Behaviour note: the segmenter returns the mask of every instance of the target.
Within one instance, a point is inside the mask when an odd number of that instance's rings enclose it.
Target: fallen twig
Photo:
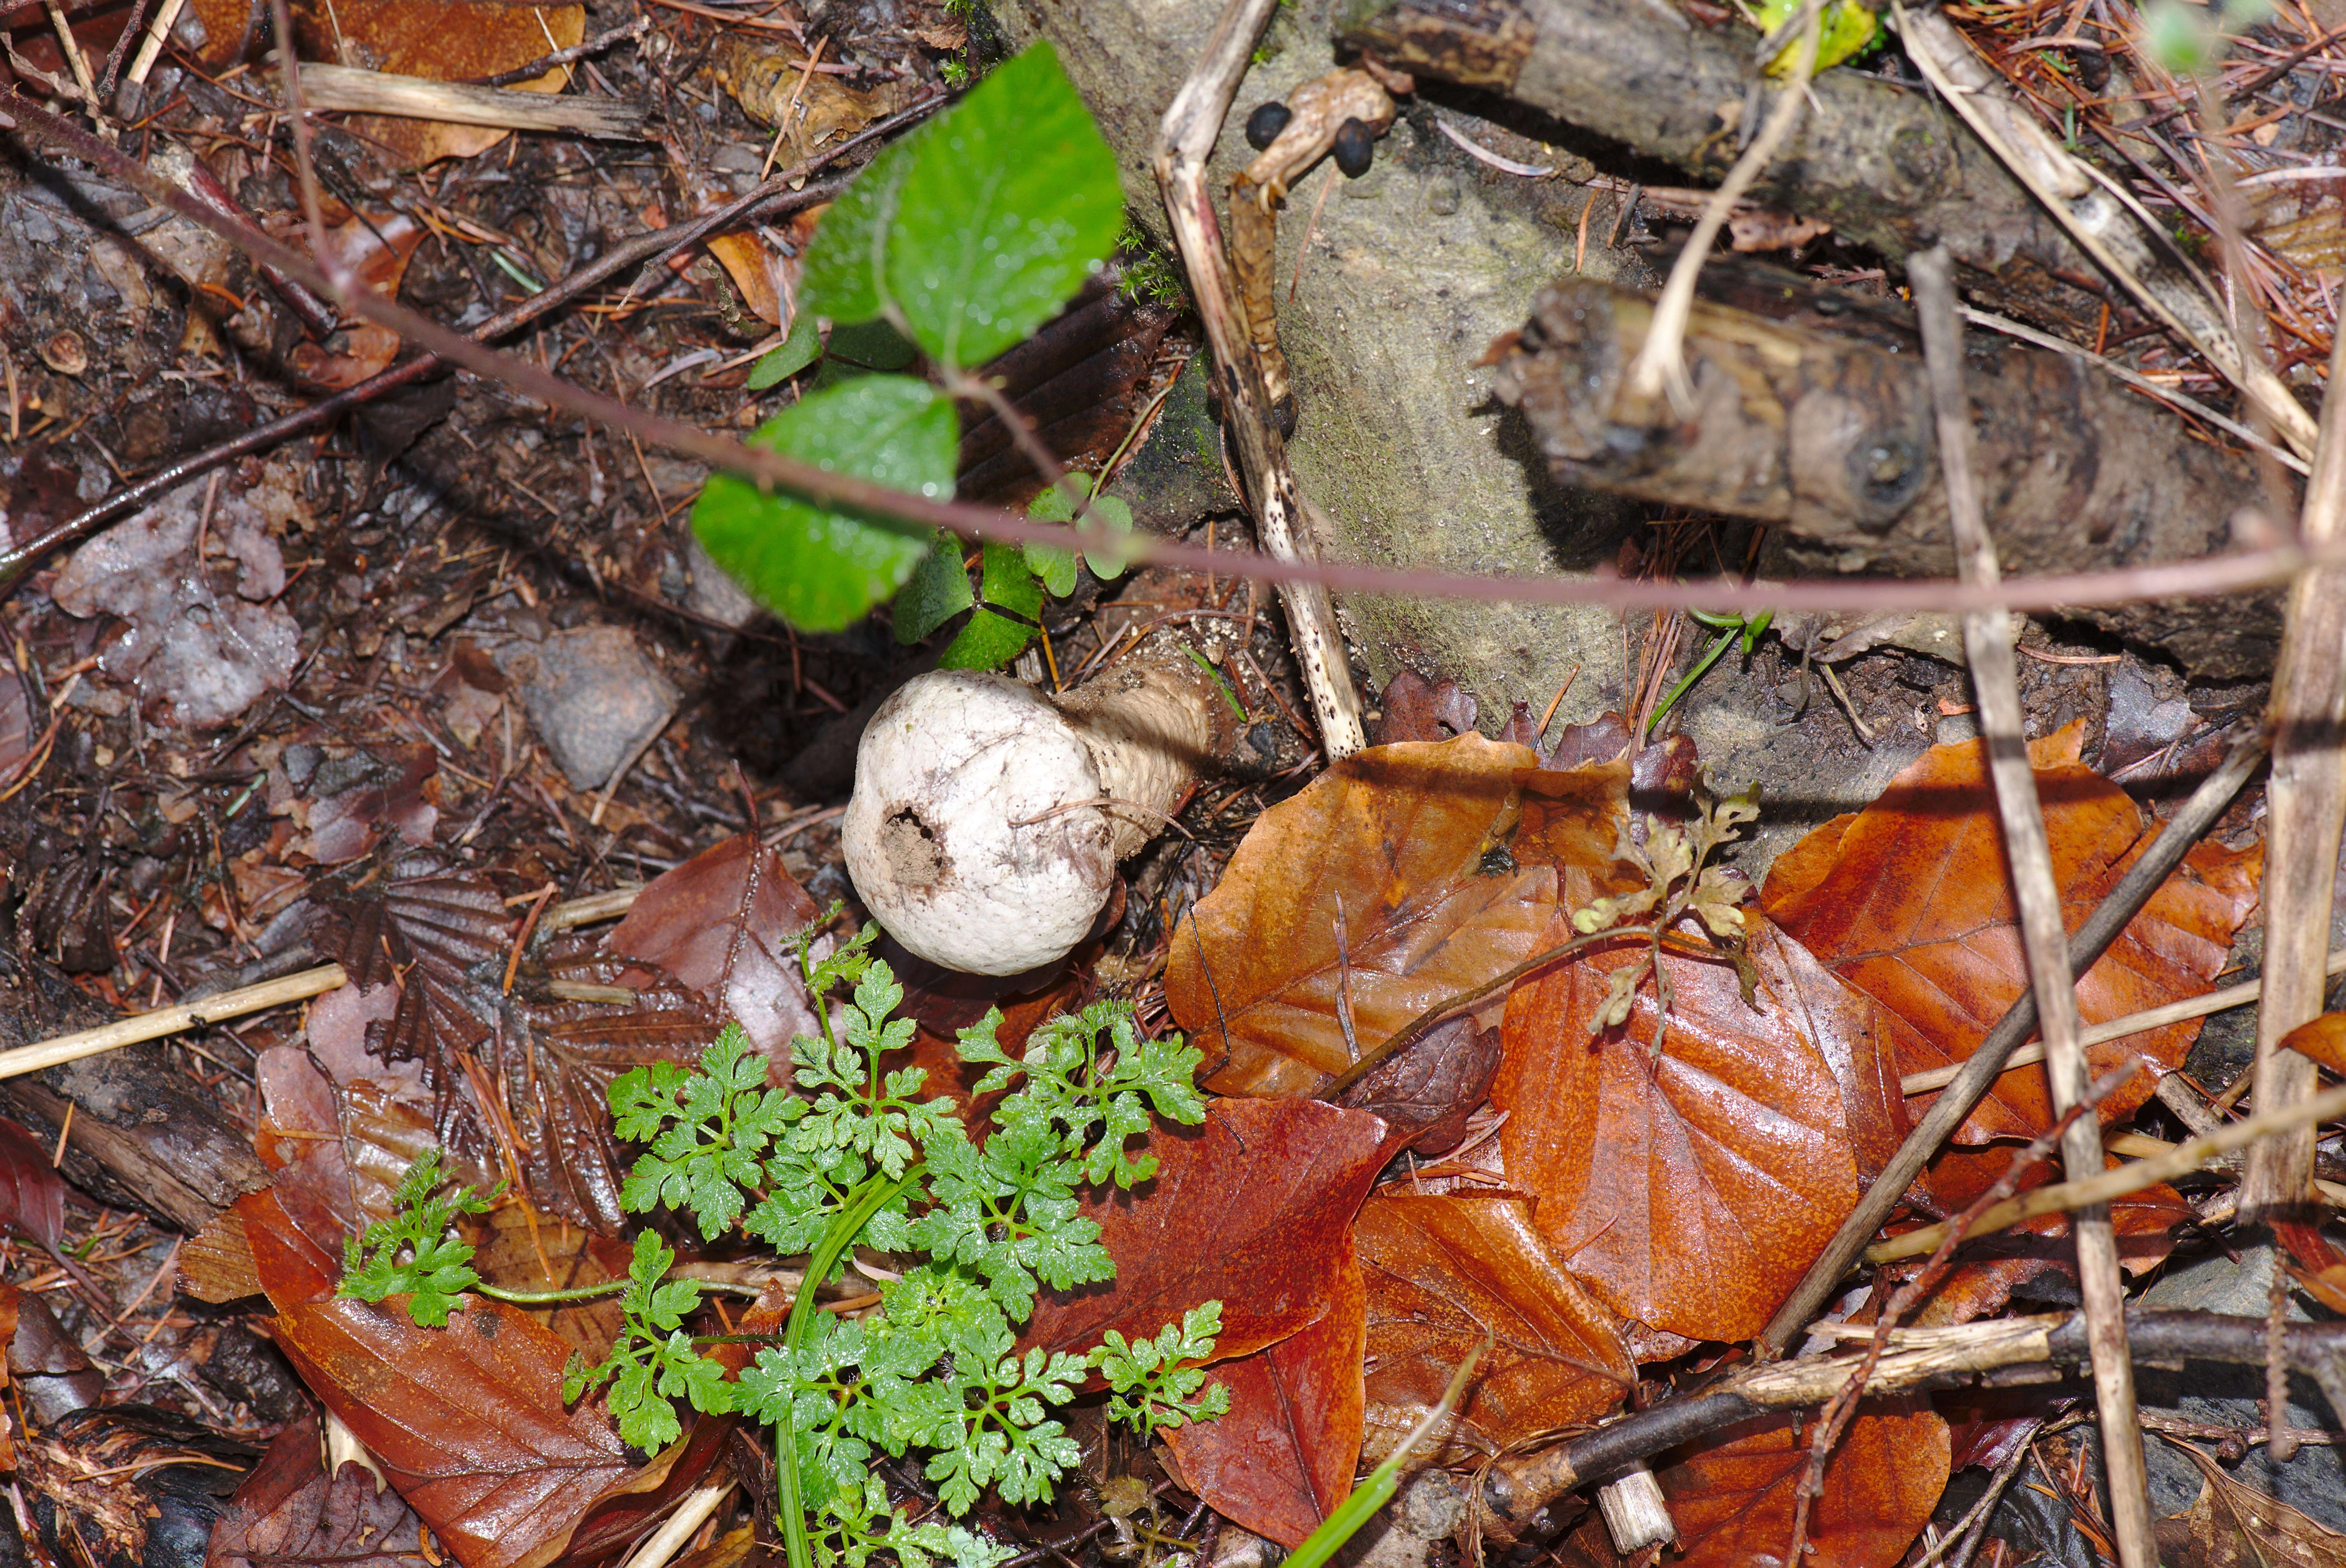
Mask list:
[[[2273,743],[2273,767],[2268,786],[2262,895],[2267,927],[2252,1094],[2259,1112],[2276,1110],[2313,1092],[2315,1064],[2279,1044],[2285,1035],[2323,1011],[2324,971],[2341,830],[2346,830],[2346,755],[2341,755],[2341,722],[2346,720],[2346,663],[2339,657],[2346,637],[2346,574],[2328,570],[2305,572],[2290,587],[2267,718]],[[2299,533],[2307,542],[2328,545],[2346,536],[2346,396],[2325,396],[2313,473],[2306,490]],[[2270,1217],[2303,1198],[2312,1166],[2310,1128],[2253,1149],[2248,1158],[2239,1201],[2242,1217]],[[2346,332],[2333,343],[2329,386],[2335,392],[2346,369]]]
[[[350,983],[347,972],[338,963],[331,963],[187,1003],[127,1016],[109,1023],[0,1051],[0,1079],[14,1077],[92,1055],[321,995]],[[625,914],[643,890],[631,887],[566,902],[546,911],[541,924],[549,932]]]
[[[642,107],[607,98],[583,97],[454,83],[312,62],[300,67],[309,106],[313,110],[361,111],[505,129],[564,132],[599,139],[644,140],[648,111]]]
[[[1990,1209],[1970,1227],[1974,1237],[2009,1227],[2042,1215],[2075,1211],[2188,1175],[2225,1154],[2346,1115],[2346,1088],[2341,1088],[2220,1127],[2216,1133],[2186,1139],[2168,1153],[2105,1170],[2096,1176],[2039,1188]],[[1877,1265],[1931,1251],[1946,1232],[1945,1221],[1892,1237],[1866,1250],[1865,1262]]]
[[[1964,640],[2043,1041],[2053,1105],[2064,1114],[2092,1100],[2058,883],[2025,733],[2011,612],[1991,609],[1965,614]],[[2122,1568],[2157,1568],[2130,1359],[2125,1335],[2123,1278],[2106,1204],[2079,1207],[2072,1218],[2078,1278],[2089,1333],[2109,1504]],[[1907,259],[1932,393],[1944,484],[1961,576],[1981,584],[2001,575],[1972,459],[1973,423],[1964,384],[1963,343],[1949,259],[1942,247]],[[2103,1166],[2098,1118],[2069,1118],[2061,1143],[2064,1167],[2072,1177]]]
[[[1982,1100],[2014,1050],[2035,1026],[2034,995],[2024,993],[1988,1033],[1895,1154],[1758,1339],[1762,1354],[1780,1354],[1817,1314],[1846,1270],[1854,1263],[1916,1176]],[[2264,759],[2263,739],[2253,731],[2236,743],[2215,772],[2201,784],[2068,942],[2069,964],[2076,973],[2088,970],[2218,817]]]
[[[2258,979],[2147,1010],[2083,1030],[2078,1044],[2086,1048],[2258,1002],[2263,983]],[[1964,1071],[1965,1062],[1902,1075],[1901,1082],[1902,1094],[1908,1096],[1927,1093],[1949,1084]],[[2031,1044],[2010,1054],[1999,1071],[2009,1071],[2045,1061],[2042,1046]],[[2321,972],[2326,978],[2346,972],[2346,947],[2331,952]]]

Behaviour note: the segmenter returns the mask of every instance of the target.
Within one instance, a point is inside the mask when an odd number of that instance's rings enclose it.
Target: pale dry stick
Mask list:
[[[2035,1026],[2034,996],[2025,992],[1991,1030],[1911,1133],[1760,1336],[1757,1346],[1763,1356],[1780,1355],[1813,1319],[1920,1172],[1986,1095],[2014,1051]],[[2263,761],[2262,736],[2252,732],[2237,742],[2215,772],[2203,781],[2070,941],[2067,952],[2073,972],[2086,972],[2208,829]]]
[[[2263,897],[2267,932],[2252,1092],[2260,1113],[2300,1100],[2313,1090],[2316,1068],[2307,1057],[2279,1049],[2286,1033],[2320,1014],[2340,841],[2346,826],[2346,759],[2341,759],[2341,721],[2346,721],[2346,572],[2310,569],[2293,581],[2286,602],[2283,635],[2265,722],[2273,742],[2273,766],[2267,789]],[[2300,521],[2300,541],[2328,545],[2346,536],[2346,395],[2324,397],[2320,439]],[[2310,1129],[2250,1151],[2239,1195],[2239,1213],[2252,1220],[2302,1200],[2310,1174],[2312,1140]],[[2335,393],[2346,371],[2346,333],[2339,333],[2331,359],[2329,386]]]
[[[94,114],[99,112],[95,79],[86,57],[73,34],[71,26],[58,0],[47,0],[46,9],[75,79]]]
[[[2151,313],[2198,351],[2271,422],[2281,440],[2302,456],[2313,453],[2317,433],[2313,419],[2270,368],[2244,351],[2204,280],[2189,272],[2168,253],[2157,225],[2129,192],[2062,147],[2051,132],[2003,93],[2003,80],[1943,15],[1930,9],[1908,9],[1894,1],[1891,10],[1910,57],[1943,98],[2084,251],[2128,290]]]
[[[659,1527],[626,1560],[625,1568],[665,1568],[711,1516],[738,1482],[730,1476],[721,1481],[704,1483],[687,1494]]]
[[[2043,1041],[2054,1107],[2065,1113],[2091,1097],[2058,885],[2032,764],[2026,753],[2011,613],[1986,609],[1964,616],[1964,635]],[[2106,1205],[2084,1207],[2072,1217],[2079,1286],[2089,1332],[2109,1502],[2121,1568],[2157,1568],[2144,1455],[2124,1319],[2124,1283]],[[1994,545],[1988,534],[1973,456],[1972,418],[1964,383],[1962,331],[1947,255],[1943,246],[1907,258],[1935,415],[1941,465],[1961,576],[1980,584],[2001,575]],[[2103,1157],[2096,1121],[2083,1115],[2069,1123],[2061,1142],[2064,1168],[2071,1175],[2101,1169]]]
[[[168,36],[188,0],[164,0],[150,22],[125,80],[133,87],[143,87]]]
[[[506,129],[563,132],[598,139],[643,140],[648,113],[643,107],[607,97],[557,95],[441,81],[311,62],[300,67],[305,101],[311,110],[383,113],[432,121]]]
[[[2262,981],[2251,981],[2131,1014],[2083,1030],[2078,1044],[2086,1048],[2255,1003],[2260,995]],[[1964,1062],[1904,1075],[1901,1080],[1902,1095],[1908,1096],[1932,1092],[1952,1083],[1964,1069]],[[2012,1052],[1999,1071],[2011,1071],[2045,1061],[2042,1046],[2032,1044]],[[2321,972],[2327,978],[2346,972],[2346,947],[2331,952]]]
[[[0,1080],[82,1058],[321,995],[349,983],[349,975],[340,963],[331,963],[190,1002],[127,1016],[109,1023],[0,1051]],[[549,932],[625,914],[643,890],[631,887],[566,902],[548,910],[541,923]]]
[[[1859,1372],[1860,1361],[1842,1351],[1749,1367],[1701,1391],[1686,1394],[1540,1451],[1502,1460],[1485,1476],[1476,1498],[1479,1521],[1485,1534],[1511,1544],[1538,1532],[1546,1504],[1585,1484],[1618,1473],[1631,1462],[1677,1447],[1767,1411],[1821,1405],[1841,1392]],[[2056,1315],[1893,1331],[1889,1349],[1862,1385],[1869,1397],[1958,1385],[1970,1377],[2007,1368],[2076,1363],[2091,1355],[2081,1315]],[[2265,1359],[2265,1326],[2261,1317],[2136,1310],[2128,1313],[2129,1332],[2146,1359],[2259,1365]],[[2291,1323],[2284,1329],[2284,1349],[2292,1366],[2310,1371],[2324,1370],[2346,1349],[2346,1323]],[[1819,1325],[1844,1338],[1871,1338],[1869,1324]]]
[[[1311,538],[1304,505],[1270,411],[1250,332],[1246,330],[1205,171],[1258,36],[1279,0],[1229,0],[1198,62],[1164,114],[1153,166],[1207,335],[1230,429],[1253,501],[1262,548],[1272,557],[1295,565],[1316,557],[1324,541]],[[1363,748],[1366,743],[1359,701],[1327,588],[1299,581],[1279,586],[1295,654],[1311,699],[1324,754],[1331,763]]]
[[[1800,53],[1761,129],[1712,195],[1673,267],[1655,307],[1647,338],[1627,378],[1631,392],[1648,400],[1666,392],[1673,410],[1685,418],[1694,412],[1693,389],[1683,359],[1683,345],[1698,275],[1710,249],[1737,205],[1795,128],[1803,111],[1821,39],[1822,0],[1805,0],[1799,18]]]
[[[1972,1226],[1969,1235],[1975,1237],[2004,1229],[2045,1214],[2073,1212],[2188,1175],[2227,1153],[2315,1126],[2318,1123],[2346,1115],[2346,1087],[2342,1087],[2222,1126],[2215,1133],[2186,1139],[2170,1152],[2106,1169],[2097,1176],[2036,1189],[1989,1210]],[[1902,1234],[1868,1248],[1864,1259],[1874,1266],[1931,1251],[1945,1233],[1943,1222]]]
[[[1596,604],[1625,608],[1699,608],[1722,612],[1964,610],[1988,606],[2045,611],[2185,596],[2208,596],[2285,583],[2308,565],[2346,565],[2346,538],[2310,550],[2292,544],[2160,565],[2012,579],[1984,587],[1947,580],[1699,580],[1570,575],[1473,575],[1206,549],[1149,535],[1037,522],[993,506],[936,500],[808,463],[637,409],[492,348],[370,291],[337,300],[464,372],[764,486],[782,489],[819,505],[935,527],[991,542],[1115,553],[1137,565],[1170,565],[1292,588],[1529,605]],[[99,168],[155,202],[311,288],[331,294],[333,287],[309,260],[249,226],[212,211],[71,122],[19,95],[0,95],[0,128],[14,128]],[[29,544],[0,551],[0,591],[12,585],[33,561],[92,524],[77,515]],[[185,480],[185,464],[96,504],[106,514]],[[321,416],[315,408],[287,416],[235,450],[250,452]],[[385,383],[425,373],[409,361],[364,384],[377,396]],[[326,402],[337,410],[352,406],[347,392]]]

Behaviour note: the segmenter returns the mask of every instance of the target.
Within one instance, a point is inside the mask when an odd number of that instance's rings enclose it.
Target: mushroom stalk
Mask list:
[[[1226,754],[1238,727],[1211,671],[1178,647],[1157,644],[1057,700],[1008,676],[960,669],[916,676],[876,710],[859,745],[855,787],[842,825],[845,866],[871,915],[909,952],[946,968],[980,974],[1015,975],[1057,962],[1089,935],[1114,887],[1117,865],[1155,838],[1199,770]]]

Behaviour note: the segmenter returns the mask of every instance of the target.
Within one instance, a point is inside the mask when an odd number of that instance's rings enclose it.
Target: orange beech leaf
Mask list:
[[[1040,1298],[1025,1342],[1054,1349],[1088,1350],[1112,1328],[1133,1339],[1153,1335],[1206,1300],[1223,1302],[1219,1358],[1235,1359],[1286,1339],[1326,1315],[1329,1285],[1352,1252],[1352,1223],[1379,1168],[1388,1128],[1379,1117],[1306,1099],[1213,1101],[1202,1126],[1152,1129],[1146,1148],[1161,1161],[1155,1179],[1133,1192],[1091,1193],[1078,1209],[1102,1227],[1101,1242],[1117,1263],[1114,1280]]]
[[[1627,796],[1626,766],[1539,777],[1534,752],[1470,734],[1447,742],[1384,745],[1347,759],[1257,820],[1218,885],[1174,931],[1165,987],[1171,1011],[1207,1054],[1208,1086],[1224,1094],[1305,1095],[1353,1062],[1338,1014],[1347,979],[1355,1034],[1362,1051],[1372,1049],[1427,1008],[1507,969],[1534,952],[1556,905],[1558,880],[1546,842],[1599,845],[1592,875],[1606,870]],[[1515,842],[1528,825],[1526,787],[1566,797],[1540,805],[1534,844]],[[1592,789],[1579,772],[1601,775],[1609,788]]]
[[[1841,990],[1802,990],[1818,976],[1796,944],[1754,916],[1746,952],[1758,977],[1756,1006],[1745,1003],[1732,966],[1665,952],[1660,962],[1675,993],[1658,1056],[1655,984],[1646,981],[1625,1025],[1594,1033],[1612,971],[1637,960],[1627,944],[1519,983],[1509,999],[1504,1026],[1506,1054],[1491,1098],[1509,1117],[1499,1135],[1510,1180],[1536,1198],[1535,1223],[1576,1277],[1613,1310],[1652,1328],[1698,1339],[1737,1340],[1757,1332],[1855,1204],[1861,1184],[1849,1099],[1834,1058],[1863,1043],[1862,1001]]]
[[[1293,1549],[1300,1543],[1349,1492],[1362,1450],[1364,1296],[1362,1268],[1348,1257],[1327,1286],[1328,1311],[1318,1322],[1254,1354],[1210,1368],[1208,1377],[1230,1389],[1231,1410],[1215,1421],[1185,1426],[1166,1435],[1186,1481],[1202,1501],[1245,1528]]]
[[[1423,1195],[1400,1193],[1372,1196],[1355,1224],[1355,1245],[1368,1280],[1368,1327],[1372,1365],[1367,1380],[1365,1462],[1380,1462],[1439,1401],[1455,1369],[1490,1336],[1494,1341],[1456,1410],[1445,1441],[1428,1463],[1468,1463],[1548,1429],[1589,1421],[1617,1408],[1636,1379],[1634,1365],[1612,1318],[1571,1276],[1533,1226],[1531,1203],[1514,1195]]]
[[[2299,1026],[2283,1037],[2280,1045],[2295,1051],[2332,1072],[2346,1074],[2346,1012],[2325,1014]]]
[[[1822,1493],[1811,1507],[1805,1568],[1893,1568],[1930,1519],[1949,1480],[1951,1446],[1947,1424],[1926,1406],[1867,1401],[1827,1465]],[[1728,1430],[1657,1475],[1680,1532],[1671,1568],[1747,1568],[1755,1563],[1781,1563],[1790,1548],[1796,1486],[1807,1471],[1813,1420],[1796,1437],[1793,1415],[1761,1418]]]
[[[1775,862],[1761,892],[1761,908],[1833,971],[1913,1027],[1898,1035],[1902,1074],[1964,1060],[2029,983],[2013,910],[1994,798],[1979,743],[1935,747],[1904,770],[1870,807],[1818,829]],[[2258,855],[2202,842],[2076,987],[2080,1011],[2088,1024],[2208,992],[2257,895]],[[2152,826],[2125,792],[2080,763],[2078,725],[2030,746],[2067,923],[2074,931],[2153,837]],[[1999,1136],[2031,1137],[2051,1124],[2049,1088],[2041,1064],[2006,1072],[1956,1136],[1969,1143]],[[2090,1073],[2098,1077],[2135,1056],[2161,1070],[2178,1065],[2200,1027],[2195,1021],[2090,1048]],[[2106,1124],[2125,1120],[2150,1095],[2154,1073],[2138,1073],[2099,1107]],[[1908,1111],[1919,1117],[1929,1098],[1916,1095]]]
[[[1912,1318],[1912,1327],[1952,1326],[1974,1321],[2002,1309],[2019,1285],[2051,1272],[2076,1278],[2076,1250],[2066,1214],[2042,1216],[1967,1244],[1956,1264]],[[2158,1184],[2114,1199],[2109,1206],[2119,1260],[2127,1274],[2138,1277],[2165,1261],[2173,1249],[2176,1229],[2196,1217],[2189,1204],[2172,1186]],[[1888,1277],[1895,1280],[1912,1277],[1923,1259],[1902,1260],[1913,1267],[1893,1267]]]

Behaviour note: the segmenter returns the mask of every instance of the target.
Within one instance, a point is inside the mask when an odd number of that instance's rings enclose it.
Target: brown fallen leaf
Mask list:
[[[396,1491],[379,1491],[374,1477],[361,1465],[346,1461],[331,1478],[320,1465],[320,1422],[306,1410],[280,1431],[237,1491],[230,1507],[214,1526],[205,1554],[205,1568],[281,1568],[295,1563],[347,1568],[411,1568],[422,1556],[420,1521]]]
[[[1165,985],[1171,1011],[1207,1054],[1209,1086],[1225,1094],[1304,1095],[1356,1060],[1341,1018],[1347,1005],[1360,1050],[1372,1049],[1424,1010],[1507,969],[1534,952],[1556,907],[1558,883],[1553,846],[1573,839],[1565,819],[1586,820],[1588,840],[1603,842],[1597,866],[1609,865],[1621,799],[1596,789],[1529,807],[1524,780],[1536,770],[1533,753],[1469,734],[1445,743],[1400,743],[1355,754],[1261,817],[1239,847],[1219,886],[1176,928]]]
[[[1378,1115],[1388,1123],[1396,1147],[1408,1147],[1428,1156],[1438,1156],[1458,1145],[1474,1109],[1484,1103],[1504,1054],[1498,1028],[1480,1028],[1471,1017],[1457,1017],[1439,1025],[1372,1070],[1335,1099],[1334,1103]]]
[[[326,229],[326,247],[332,258],[366,288],[388,299],[396,298],[409,261],[424,237],[424,229],[406,214],[386,211],[372,214],[352,213]],[[293,374],[314,390],[339,392],[382,372],[399,355],[402,341],[396,331],[372,322],[358,322],[344,328],[324,345],[305,340],[295,344],[287,359]]]
[[[1933,748],[1901,774],[1870,807],[1816,830],[1774,863],[1760,894],[1761,908],[1833,971],[1913,1027],[1897,1035],[1901,1074],[1961,1062],[2027,986],[1993,799],[1977,743]],[[2081,1013],[2088,1024],[2207,992],[2223,964],[2234,932],[2256,903],[2258,857],[2203,841],[2076,987]],[[2075,930],[2151,837],[2139,807],[2078,761],[2082,727],[2074,725],[2030,746],[2068,924]],[[2033,1136],[2051,1124],[2049,1091],[2041,1064],[2004,1073],[1957,1135],[1964,1142]],[[2089,1067],[2096,1077],[2136,1057],[2157,1071],[2177,1066],[2199,1029],[2196,1021],[2090,1048]],[[2156,1072],[2141,1072],[2100,1105],[2105,1123],[2125,1120],[2149,1094]],[[1908,1109],[1919,1117],[1929,1099],[1916,1095]]]
[[[463,81],[512,70],[584,40],[585,7],[578,5],[508,5],[491,0],[332,0],[296,6],[296,31],[305,56],[366,69],[444,81]],[[472,158],[513,134],[502,129],[368,114],[350,117],[351,132],[384,148],[404,167],[420,167],[446,158]],[[569,81],[569,68],[561,67],[512,86],[517,90],[556,93]]]
[[[607,952],[647,961],[688,987],[708,993],[727,1017],[739,1022],[758,1048],[771,1059],[787,1064],[792,1036],[820,1031],[797,964],[793,939],[820,916],[818,906],[755,834],[730,837],[650,881],[604,943]],[[814,947],[817,957],[829,952],[827,941]]]
[[[2346,1536],[2235,1478],[2196,1445],[2169,1439],[2202,1471],[2203,1490],[2187,1514],[2157,1522],[2153,1529],[2163,1560],[2179,1568],[2340,1568],[2346,1563]]]
[[[1230,1390],[1231,1409],[1217,1420],[1187,1425],[1166,1435],[1184,1477],[1202,1501],[1243,1528],[1296,1548],[1349,1493],[1362,1452],[1363,1423],[1364,1289],[1362,1268],[1350,1259],[1340,1262],[1327,1288],[1328,1311],[1317,1323],[1249,1356],[1209,1368],[1208,1379]]]
[[[2280,1047],[2292,1050],[2334,1073],[2346,1074],[2346,1013],[2331,1013],[2316,1018],[2290,1032],[2280,1042]]]
[[[1948,1425],[1924,1404],[1906,1407],[1868,1401],[1826,1466],[1823,1492],[1810,1508],[1806,1568],[1893,1568],[1930,1519],[1950,1476]],[[1810,1449],[1788,1416],[1764,1418],[1729,1429],[1657,1474],[1679,1531],[1680,1556],[1672,1557],[1672,1568],[1743,1568],[1763,1562],[1780,1563],[1790,1549],[1795,1487],[1805,1474]]]
[[[65,1184],[51,1161],[51,1153],[18,1122],[0,1116],[0,1230],[35,1243],[55,1256],[64,1241]]]
[[[1804,954],[1764,921],[1753,918],[1747,953],[1759,977],[1756,1006],[1745,1003],[1733,967],[1666,952],[1660,961],[1676,991],[1667,1032],[1657,1051],[1655,988],[1642,984],[1627,1023],[1597,1035],[1591,1028],[1608,997],[1607,975],[1637,955],[1613,949],[1519,984],[1508,1002],[1506,1054],[1491,1101],[1510,1118],[1499,1135],[1511,1180],[1537,1199],[1536,1224],[1575,1276],[1611,1309],[1650,1327],[1697,1339],[1736,1340],[1756,1333],[1856,1202],[1860,1177],[1845,1092],[1827,1046],[1863,1038],[1851,1021],[1858,999],[1801,990]]]
[[[1637,1374],[1613,1318],[1570,1274],[1532,1223],[1532,1203],[1514,1195],[1379,1193],[1364,1206],[1355,1227],[1355,1246],[1367,1279],[1369,1348],[1364,1462],[1380,1462],[1439,1401],[1456,1368],[1490,1336],[1494,1341],[1428,1463],[1468,1464],[1550,1429],[1591,1421],[1620,1406]]]
[[[1086,1196],[1078,1212],[1101,1225],[1101,1243],[1118,1262],[1116,1279],[1076,1291],[1044,1293],[1025,1335],[1025,1344],[1056,1349],[1088,1349],[1112,1327],[1130,1337],[1151,1336],[1207,1299],[1224,1303],[1218,1358],[1233,1359],[1282,1340],[1326,1315],[1328,1285],[1352,1253],[1352,1223],[1382,1161],[1387,1129],[1379,1117],[1312,1101],[1236,1099],[1213,1101],[1200,1127],[1151,1130],[1146,1147],[1161,1161],[1157,1176],[1139,1191]]]

